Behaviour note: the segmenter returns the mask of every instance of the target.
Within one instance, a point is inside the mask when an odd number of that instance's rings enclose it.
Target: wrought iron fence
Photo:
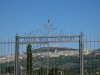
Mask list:
[[[84,47],[83,51],[84,55],[83,60],[83,69],[80,69],[80,65],[79,48],[79,40],[73,42],[69,42],[69,40],[74,40],[74,38],[60,38],[62,37],[55,39],[55,37],[51,39],[52,41],[56,41],[57,42],[55,43],[50,43],[46,42],[47,38],[46,40],[47,35],[46,37],[44,36],[45,39],[39,39],[42,41],[38,44],[36,43],[32,44],[33,53],[33,75],[100,75],[100,37],[98,36],[93,36],[87,37],[89,36],[84,35],[83,41],[84,43]],[[15,62],[16,64],[15,57],[15,47],[16,43],[15,39],[7,39],[1,38],[0,43],[0,75],[16,75],[15,72],[15,66],[16,68]],[[33,43],[32,40],[36,40],[37,37],[36,37],[33,39],[30,38],[29,40],[25,39],[31,36],[29,36],[21,40],[19,41],[21,41],[19,46],[18,59],[17,75],[26,75],[26,63],[27,65],[26,58],[26,50],[27,46],[29,43]],[[66,40],[66,42],[63,41],[65,43],[58,43],[62,41],[61,40]],[[80,74],[80,71],[81,70],[85,73],[81,74],[83,73]],[[55,40],[59,39],[59,42],[58,42]],[[52,35],[51,37],[53,37]],[[50,41],[50,37],[49,39]],[[38,39],[37,41],[39,41]],[[24,41],[26,42],[23,42]]]

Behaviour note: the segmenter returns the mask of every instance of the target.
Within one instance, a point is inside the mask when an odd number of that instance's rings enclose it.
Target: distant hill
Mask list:
[[[41,48],[35,49],[34,48],[33,53],[40,52],[45,52],[49,50],[49,52],[55,52],[55,50],[60,51],[68,51],[66,50],[75,51],[79,49],[68,48],[64,47],[43,47]]]
[[[100,55],[100,49],[97,49],[93,51],[92,54],[95,55]]]
[[[48,58],[38,57],[33,57],[33,69],[39,68],[33,72],[38,72],[39,70],[41,71],[42,69],[43,73],[43,74],[42,75],[47,75],[47,74],[46,72],[45,72],[47,68],[49,65],[49,69],[51,69],[48,71],[52,71],[53,67],[55,71],[56,69],[57,68],[60,72],[62,68],[65,74],[65,75],[69,74],[67,75],[79,75],[80,61],[78,56],[60,56],[58,57],[49,57],[49,61],[48,62]],[[100,72],[100,62],[99,64],[100,60],[100,54],[97,54],[95,55],[91,53],[91,54],[84,55],[84,69],[87,71],[83,74],[88,75],[86,74],[91,75],[96,75],[98,74],[94,74],[94,70],[95,68],[95,72]],[[62,47],[43,47],[41,48],[35,49],[33,50],[34,54],[36,52],[45,52],[49,49],[50,52],[55,52],[55,50],[60,51],[72,50],[75,51],[79,49],[68,48]],[[9,71],[14,68],[11,67],[14,67],[14,62],[12,61],[13,62],[1,63],[0,62],[1,68],[1,72],[4,73],[6,73],[5,69],[6,71],[6,69],[10,69]],[[24,68],[24,72],[26,72],[26,66],[27,62],[26,59],[21,59],[23,60],[19,60],[20,65]],[[100,51],[100,49],[96,49],[98,50],[93,50],[96,52]],[[12,71],[14,71],[13,69]],[[2,74],[4,75],[6,74]],[[37,75],[39,75],[38,73]],[[52,75],[54,75],[53,73]],[[100,75],[99,73],[98,75]],[[45,74],[44,73],[46,73],[46,74]]]

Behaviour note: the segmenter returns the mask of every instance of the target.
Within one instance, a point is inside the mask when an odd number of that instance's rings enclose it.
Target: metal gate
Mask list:
[[[79,43],[79,52],[80,66],[80,73],[78,74],[83,75],[84,74],[83,70],[84,72],[83,68],[84,70],[83,65],[83,34],[82,33],[78,36],[72,36],[74,35],[66,36],[20,36],[16,35],[16,39],[15,52],[15,75],[19,75],[19,62],[18,64],[19,56],[19,50],[20,46],[19,48],[20,44],[34,44],[32,45],[37,44],[47,44],[48,49],[49,48],[49,44],[52,43],[58,43],[71,42],[75,42]],[[49,68],[49,64],[50,66],[49,61],[49,49],[46,50],[48,51],[47,54],[48,55],[47,58],[48,60],[47,61],[48,65],[47,63],[47,71],[46,75],[49,75],[49,70],[50,72]]]
[[[24,64],[27,64],[26,59],[26,49],[28,44],[32,44],[33,53],[33,75],[100,75],[100,41],[99,36],[94,37],[94,36],[89,37],[85,35],[83,37],[83,34],[82,34],[75,36],[77,35],[59,36],[20,36],[16,35],[15,41],[11,39],[7,39],[1,38],[0,45],[0,75],[26,75],[26,65]]]

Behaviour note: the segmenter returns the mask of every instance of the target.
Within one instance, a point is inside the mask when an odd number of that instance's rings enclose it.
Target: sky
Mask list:
[[[11,38],[15,39],[15,35],[18,34],[19,36],[22,35],[26,35],[31,32],[36,31],[40,31],[44,28],[42,27],[48,25],[48,19],[50,20],[50,24],[52,24],[53,28],[55,28],[58,32],[62,31],[67,34],[74,34],[79,35],[82,31],[84,35],[99,35],[100,37],[100,0],[0,0],[0,40],[3,36],[3,38],[7,37],[11,37]]]
[[[88,35],[95,35],[95,34],[99,35],[100,33],[100,0],[0,0],[0,37],[4,36],[5,38],[7,36],[11,37],[15,37],[16,34],[21,35],[25,34],[26,33],[30,33],[31,31],[38,30],[42,29],[44,25],[46,25],[48,21],[49,18],[51,22],[55,29],[56,28],[57,30],[61,30],[66,33],[77,34],[79,34],[81,32]]]

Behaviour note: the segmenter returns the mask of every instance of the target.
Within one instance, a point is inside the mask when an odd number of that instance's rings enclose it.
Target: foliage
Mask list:
[[[25,59],[18,61],[22,63],[19,64],[25,68],[24,72],[28,71],[26,70],[30,71],[27,69],[26,68],[26,63],[28,67],[29,64],[26,62],[29,62],[32,63],[32,60],[33,60],[33,64],[31,64],[32,70],[32,74],[35,75],[47,75],[47,60],[49,63],[49,75],[61,75],[61,72],[63,72],[63,75],[79,75],[79,65],[80,67],[79,62],[79,56],[66,56],[62,55],[58,57],[49,57],[49,62],[47,57],[36,56],[38,57],[32,57],[32,59],[30,56],[32,52],[31,53],[32,49],[31,50],[32,46],[30,45],[28,45],[27,48],[27,60],[25,60]],[[84,75],[100,75],[100,59],[100,55],[90,54],[86,55],[84,55]],[[11,63],[3,63],[1,67],[1,73],[3,74],[7,74],[8,70],[10,74],[12,72],[11,69],[13,63],[9,62]],[[31,62],[29,60],[29,58],[31,58]],[[96,73],[98,73],[99,71],[99,74]],[[41,49],[40,51],[42,51]]]
[[[27,75],[32,75],[32,47],[30,43],[27,47]]]

